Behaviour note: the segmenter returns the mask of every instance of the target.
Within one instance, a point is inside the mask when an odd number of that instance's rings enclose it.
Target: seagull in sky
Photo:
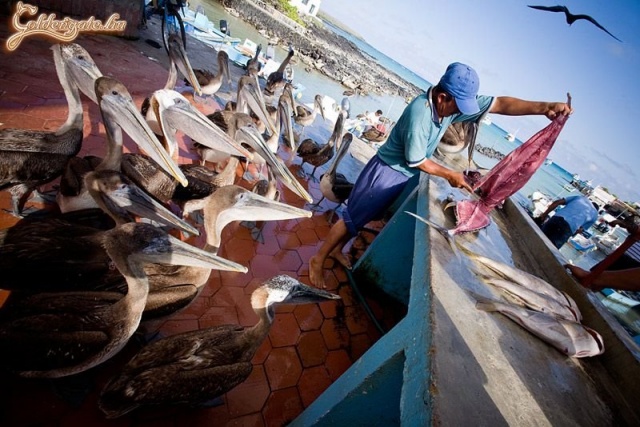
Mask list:
[[[576,20],[583,19],[589,21],[602,30],[618,41],[623,42],[612,34],[595,20],[595,19],[588,15],[582,14],[571,14],[566,6],[535,6],[529,5],[528,7],[540,10],[554,12],[564,12],[566,17],[566,21],[569,25],[573,24]]]

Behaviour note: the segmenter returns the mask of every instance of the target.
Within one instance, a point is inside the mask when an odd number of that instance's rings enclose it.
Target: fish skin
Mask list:
[[[537,292],[512,281],[499,278],[488,277],[484,277],[483,281],[488,284],[497,288],[506,295],[508,299],[513,300],[518,305],[524,306],[530,309],[552,315],[558,318],[579,322],[578,316],[576,315],[575,311],[565,304],[566,300],[559,301],[547,295]]]
[[[493,272],[499,277],[516,283],[531,290],[549,297],[567,306],[575,313],[576,321],[581,321],[582,317],[579,308],[573,299],[567,294],[557,289],[547,282],[540,278],[534,275],[501,262],[478,254],[470,250],[457,242],[456,243],[459,249],[473,260]],[[476,270],[482,276],[487,276],[487,274]]]
[[[601,355],[605,350],[603,340],[598,332],[579,323],[564,319],[560,319],[548,314],[527,309],[519,306],[486,299],[479,299],[476,304],[476,309],[492,312],[498,312],[509,318],[522,327],[568,356],[577,358]]]

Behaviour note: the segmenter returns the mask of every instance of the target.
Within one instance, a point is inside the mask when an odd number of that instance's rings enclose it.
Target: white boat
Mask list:
[[[182,18],[185,24],[185,30],[194,37],[219,50],[226,46],[233,46],[239,44],[241,39],[232,37],[228,34],[217,29],[213,23],[207,17],[202,6],[198,6],[198,8],[194,11],[185,7],[181,9],[182,14]]]
[[[549,158],[547,158],[544,163],[544,164],[548,166],[549,165],[553,164],[553,160]]]
[[[489,125],[488,126],[492,124],[492,122],[491,118],[487,115],[486,115],[482,118],[481,123],[487,125]]]
[[[531,200],[532,205],[528,208],[530,215],[534,218],[536,218],[546,211],[549,206],[553,201],[551,197],[539,191],[534,191],[529,197]],[[550,216],[554,213],[551,211]]]
[[[514,133],[508,133],[504,138],[510,142],[514,142],[516,138],[516,135],[519,130],[518,128]]]

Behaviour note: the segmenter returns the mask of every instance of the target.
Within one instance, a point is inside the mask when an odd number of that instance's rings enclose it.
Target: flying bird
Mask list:
[[[535,6],[529,5],[528,7],[540,10],[554,12],[564,12],[566,18],[566,22],[571,26],[576,20],[583,19],[589,21],[602,30],[618,41],[623,42],[608,31],[608,30],[598,23],[595,19],[588,15],[582,14],[571,14],[566,6]]]

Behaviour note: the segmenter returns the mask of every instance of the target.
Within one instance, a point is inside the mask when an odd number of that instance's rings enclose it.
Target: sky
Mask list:
[[[430,82],[437,83],[449,63],[458,61],[473,66],[480,76],[480,95],[509,96],[538,101],[566,101],[568,91],[571,95],[574,112],[564,128],[550,155],[555,162],[567,170],[604,187],[625,201],[640,202],[640,117],[633,116],[636,109],[640,112],[640,2],[636,0],[544,0],[519,1],[515,0],[442,0],[322,0],[321,11],[337,19],[363,37],[369,44]],[[492,121],[509,132],[517,131],[518,140],[525,141],[549,123],[544,116],[511,117],[491,115]],[[566,23],[564,14],[535,10],[526,5],[564,5],[574,14],[588,14],[623,42],[618,41],[586,20],[578,20],[571,27]]]

